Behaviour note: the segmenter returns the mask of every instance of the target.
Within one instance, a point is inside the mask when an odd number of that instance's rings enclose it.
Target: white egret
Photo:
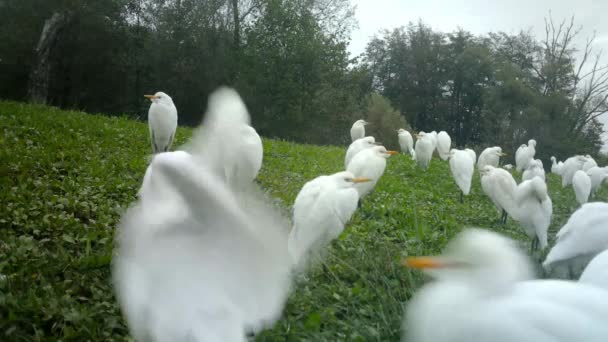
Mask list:
[[[369,124],[370,123],[362,119],[360,119],[355,122],[352,126],[350,131],[351,139],[353,142],[358,139],[365,137],[365,125]]]
[[[368,136],[363,138],[358,139],[351,143],[348,148],[345,155],[345,170],[348,166],[348,165],[354,156],[361,151],[367,148],[371,148],[380,144],[375,142],[375,138],[371,136]]]
[[[531,249],[536,250],[539,246],[542,251],[547,245],[547,232],[551,221],[552,213],[552,201],[548,194],[547,187],[545,181],[538,176],[528,180],[524,181],[516,187],[514,199],[515,201],[515,211],[509,214],[523,227],[525,232],[532,240]]]
[[[555,157],[553,156],[551,156],[552,165],[551,170],[552,173],[556,174],[561,175],[561,167],[563,166],[563,162],[561,161],[557,162]]]
[[[585,155],[584,157],[586,160],[584,164],[583,165],[582,170],[586,172],[587,171],[591,168],[593,167],[597,167],[598,165],[596,161],[589,155]]]
[[[484,166],[489,165],[495,167],[495,168],[499,166],[499,161],[501,156],[506,156],[506,154],[502,152],[502,148],[498,146],[490,147],[483,150],[479,157],[477,161],[478,170],[482,170]]]
[[[600,187],[603,182],[608,176],[608,168],[604,167],[605,168],[601,168],[596,166],[591,168],[587,171],[588,176],[589,175],[591,182],[591,193],[594,194],[598,191]]]
[[[584,271],[579,278],[579,282],[596,286],[600,287],[608,291],[608,248],[602,252],[595,256],[587,266]]]
[[[447,160],[450,154],[451,143],[451,139],[447,132],[443,131],[440,131],[437,135],[437,151],[439,155],[439,157],[443,160]]]
[[[361,199],[371,192],[383,174],[386,167],[386,159],[392,155],[399,154],[395,151],[387,151],[384,146],[377,146],[363,150],[356,154],[349,164],[347,170],[357,177],[370,178],[371,182],[358,183],[354,185],[357,190]]]
[[[585,171],[581,170],[577,170],[574,175],[572,180],[573,188],[577,202],[582,205],[588,201],[591,191],[591,180]]]
[[[565,161],[560,170],[562,178],[562,187],[565,187],[571,184],[575,172],[582,169],[583,165],[586,161],[585,157],[578,155],[569,158]]]
[[[481,184],[483,192],[490,198],[501,215],[500,222],[504,224],[507,220],[507,214],[513,215],[515,208],[514,200],[517,184],[512,175],[507,171],[501,168],[496,168],[487,164],[480,170],[481,178]]]
[[[421,131],[416,136],[415,153],[416,159],[418,166],[425,170],[427,169],[430,163],[434,149],[433,137],[432,134]]]
[[[433,151],[435,151],[437,146],[437,139],[438,133],[435,131],[433,131],[428,134],[432,137],[431,138],[433,149]]]
[[[503,165],[502,168],[506,170],[511,170],[513,169],[513,165],[511,164],[505,164],[507,165]]]
[[[573,278],[581,272],[589,261],[597,254],[608,248],[608,203],[598,202],[594,202],[584,204],[572,214],[566,223],[559,231],[556,236],[556,242],[547,255],[543,263],[543,267],[549,272],[556,275]]]
[[[542,160],[536,159],[528,163],[528,166],[524,171],[522,175],[522,181],[529,180],[535,177],[540,177],[544,182],[546,178],[544,169],[542,164]]]
[[[163,92],[158,92],[153,95],[143,95],[152,102],[148,111],[148,123],[152,149],[153,153],[168,152],[171,146],[176,132],[178,115],[177,114],[177,110],[170,96]]]
[[[351,172],[340,172],[327,176],[320,176],[305,184],[296,197],[293,207],[293,226],[289,238],[289,251],[295,264],[304,265],[307,261],[304,255],[311,254],[316,254],[329,243],[340,235],[349,219],[356,210],[359,197],[359,195],[353,184],[368,182],[372,180],[367,178],[356,178]]]
[[[523,170],[523,166],[522,168],[518,163],[518,159],[519,161],[519,163],[523,163],[522,154],[527,147],[527,144],[523,144],[519,146],[515,153],[516,170],[521,171]]]
[[[430,342],[492,341],[501,342],[537,342],[576,341],[603,342],[608,338],[608,291],[594,285],[560,280],[534,280],[529,260],[516,246],[514,242],[493,232],[469,229],[463,232],[449,243],[443,255],[436,257],[407,258],[403,263],[409,267],[423,269],[436,280],[420,289],[408,303],[404,323],[403,341]]]
[[[523,145],[517,150],[516,155],[516,167],[517,171],[522,171],[527,169],[528,165],[533,159],[535,155],[536,150],[535,149],[536,145],[536,141],[534,139],[530,139],[527,145]]]
[[[474,164],[476,164],[475,163],[477,159],[476,152],[474,150],[467,148],[465,148],[464,151],[468,153],[470,157]]]
[[[475,161],[475,157],[469,151],[473,150],[464,150],[452,149],[450,153],[449,165],[453,177],[457,185],[461,189],[460,201],[463,202],[463,195],[468,195],[470,191],[471,181],[473,176]]]
[[[398,132],[398,140],[402,153],[406,153],[407,152],[411,155],[413,160],[415,160],[414,144],[412,135],[406,130],[404,129],[400,129],[396,132]]]

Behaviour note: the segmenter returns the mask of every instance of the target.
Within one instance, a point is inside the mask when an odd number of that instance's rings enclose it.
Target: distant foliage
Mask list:
[[[377,141],[381,141],[387,149],[396,149],[399,147],[397,141],[397,134],[396,130],[399,128],[406,128],[406,121],[401,117],[400,113],[393,108],[389,100],[379,94],[374,92],[368,97],[365,110],[365,114],[366,120],[371,124],[366,126],[366,135],[371,135],[375,137]]]

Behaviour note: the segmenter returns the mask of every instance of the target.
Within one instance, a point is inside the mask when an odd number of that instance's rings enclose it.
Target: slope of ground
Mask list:
[[[129,338],[112,291],[110,272],[114,228],[121,214],[135,198],[145,170],[150,149],[146,124],[122,118],[113,118],[10,102],[0,102],[0,269],[0,340],[123,340]],[[256,337],[260,341],[338,341],[363,341],[398,340],[401,333],[401,318],[408,299],[423,282],[424,277],[401,267],[398,260],[407,255],[437,254],[452,236],[466,226],[484,227],[502,232],[522,241],[528,247],[527,238],[511,219],[505,227],[498,224],[498,213],[481,191],[478,174],[474,178],[472,193],[461,205],[457,188],[452,180],[447,162],[434,158],[427,173],[421,172],[408,156],[399,155],[389,158],[387,170],[373,194],[365,200],[338,241],[333,243],[327,254],[327,271],[315,267],[305,278],[299,280],[287,304],[283,319],[272,329]],[[264,165],[258,180],[288,210],[303,183],[317,176],[342,170],[345,148],[312,146],[264,139]],[[550,239],[576,206],[571,188],[562,189],[557,177],[548,174],[550,192],[554,203],[554,215]],[[189,138],[192,130],[179,127],[175,146],[179,146]],[[608,191],[604,188],[598,197],[606,200]]]

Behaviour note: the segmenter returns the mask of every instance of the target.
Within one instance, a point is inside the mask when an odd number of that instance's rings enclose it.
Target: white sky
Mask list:
[[[391,29],[406,25],[410,22],[416,22],[420,19],[435,30],[445,32],[452,32],[459,27],[476,34],[501,31],[512,33],[530,29],[538,38],[544,37],[544,17],[549,16],[549,10],[556,23],[575,15],[575,25],[584,27],[576,41],[582,49],[586,38],[596,32],[596,41],[593,48],[598,52],[601,48],[604,52],[603,64],[608,62],[608,0],[444,0],[351,0],[357,6],[356,15],[359,27],[352,32],[352,39],[349,49],[351,55],[358,55],[363,52],[368,41],[382,29]],[[608,115],[602,121],[608,130]],[[608,149],[606,144],[603,149]]]

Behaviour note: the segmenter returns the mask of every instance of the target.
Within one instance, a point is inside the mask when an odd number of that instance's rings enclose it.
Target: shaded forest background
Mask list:
[[[574,46],[574,39],[580,31],[574,19],[563,20],[545,19],[546,36],[537,38],[524,31],[516,35],[499,32],[481,36],[462,30],[447,33],[435,31],[419,21],[394,30],[381,32],[369,42],[364,54],[351,59],[347,49],[351,31],[355,25],[353,5],[346,0],[0,0],[0,98],[47,103],[55,106],[145,119],[149,102],[141,95],[161,90],[171,95],[178,109],[180,124],[199,124],[205,108],[208,94],[219,85],[235,86],[248,104],[255,128],[264,136],[317,144],[346,144],[349,139],[348,129],[356,119],[365,118],[372,122],[370,133],[389,145],[396,143],[396,128],[405,127],[416,131],[447,130],[458,147],[498,145],[511,152],[531,137],[539,140],[539,156],[544,160],[555,154],[560,160],[576,153],[598,154],[601,144],[602,126],[596,118],[608,110],[608,68],[599,64],[599,57],[592,49],[593,37],[589,37],[587,46]]]

